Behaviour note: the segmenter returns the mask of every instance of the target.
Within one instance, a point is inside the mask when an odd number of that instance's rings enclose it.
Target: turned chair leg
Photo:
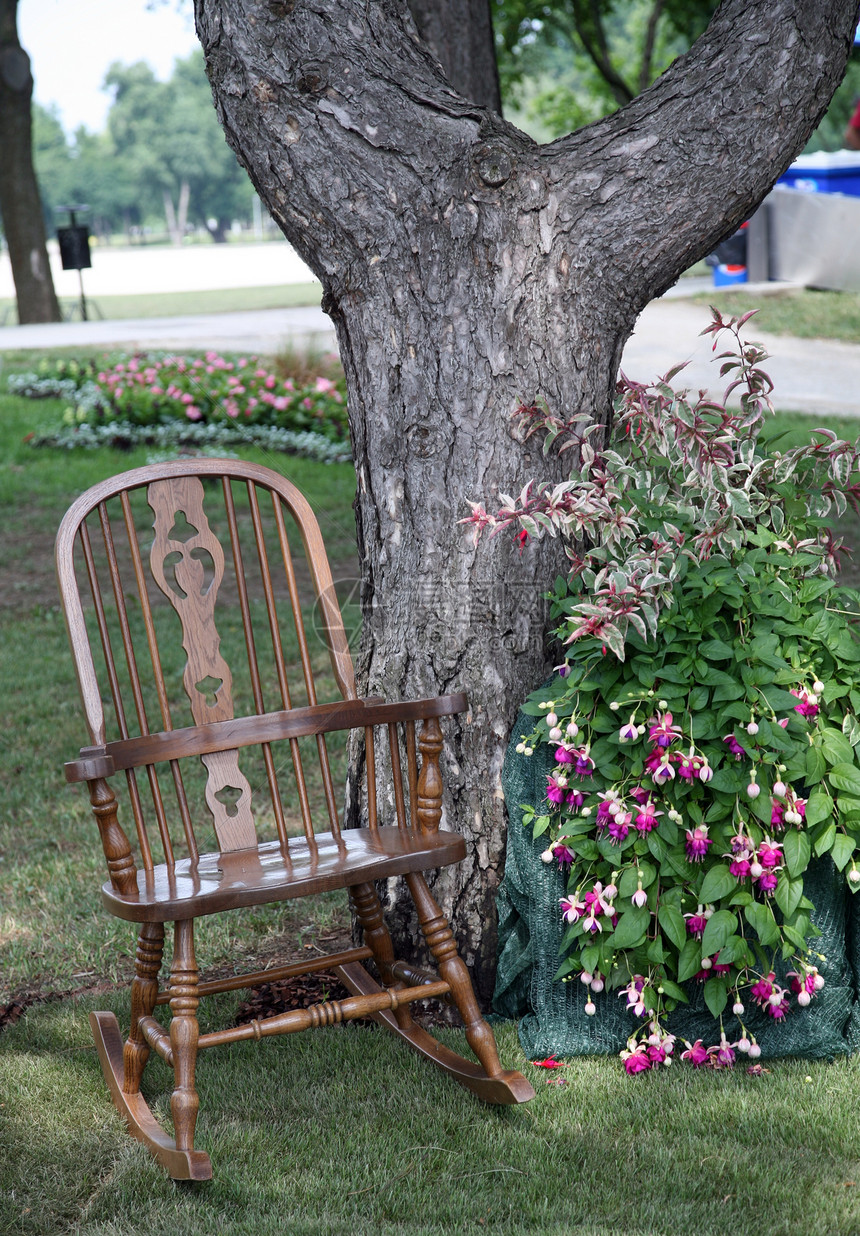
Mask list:
[[[139,935],[135,965],[135,977],[132,984],[130,1033],[123,1050],[123,1091],[127,1094],[135,1094],[139,1091],[143,1070],[150,1052],[150,1048],[139,1028],[140,1018],[152,1015],[158,993],[158,977],[162,962],[164,942],[164,925],[160,923],[147,923],[142,925]]]
[[[450,984],[452,998],[463,1020],[467,1041],[490,1078],[497,1078],[503,1073],[492,1029],[483,1017],[466,967],[459,955],[454,937],[447,920],[432,896],[422,875],[410,872],[405,878],[416,907],[421,928],[428,946],[436,962],[440,977]]]
[[[195,1085],[195,1070],[199,1029],[196,1013],[199,1004],[198,987],[198,975],[193,944],[193,918],[175,922],[174,952],[170,984],[170,1006],[171,1010],[170,1037],[174,1063],[175,1086],[171,1099],[176,1148],[185,1151],[192,1151],[199,1101]]]
[[[395,959],[391,936],[385,923],[381,904],[374,884],[370,882],[349,887],[349,896],[352,907],[362,927],[365,942],[373,951],[373,956],[383,985],[387,988],[403,988],[403,982],[395,979],[391,969]],[[401,1028],[408,1029],[414,1022],[408,1005],[403,1005],[394,1010],[394,1016]]]

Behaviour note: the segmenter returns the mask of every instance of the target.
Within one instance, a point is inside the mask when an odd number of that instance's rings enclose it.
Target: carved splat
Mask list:
[[[149,484],[147,497],[154,514],[154,540],[149,560],[154,580],[180,617],[187,660],[183,680],[195,723],[202,724],[233,719],[232,674],[220,651],[220,638],[214,620],[215,601],[225,572],[222,546],[210,528],[203,508],[204,492],[201,482],[195,477],[177,477]],[[201,756],[209,774],[205,795],[222,851],[256,845],[250,785],[239,769],[237,749]]]

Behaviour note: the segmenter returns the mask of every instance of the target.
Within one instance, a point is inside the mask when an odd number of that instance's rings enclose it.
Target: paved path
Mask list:
[[[335,348],[335,336],[329,319],[317,308],[296,308],[140,320],[83,322],[0,328],[0,350],[93,346],[154,348],[209,348],[271,354],[287,343],[324,349]],[[779,408],[825,416],[860,417],[860,345],[768,335],[756,332],[753,324],[749,335],[761,339],[771,356],[765,367],[775,383],[775,400]],[[712,341],[699,335],[711,318],[705,306],[678,299],[678,293],[702,289],[708,281],[687,281],[645,309],[624,352],[622,367],[628,376],[641,380],[654,379],[682,360],[691,360],[680,382],[694,390],[704,388],[719,397],[723,390],[716,365],[710,363]]]

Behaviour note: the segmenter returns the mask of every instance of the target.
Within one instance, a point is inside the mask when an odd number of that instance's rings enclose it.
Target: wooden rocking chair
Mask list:
[[[90,1019],[101,1063],[116,1106],[135,1137],[146,1144],[174,1179],[209,1179],[211,1159],[193,1145],[198,1106],[194,1072],[199,1049],[370,1016],[488,1103],[526,1102],[535,1093],[520,1073],[502,1070],[492,1031],[482,1016],[452,934],[421,873],[464,858],[463,838],[441,829],[440,718],[466,709],[465,695],[396,703],[357,697],[347,639],[318,525],[306,501],[293,485],[269,469],[238,461],[198,459],[141,467],[95,486],[73,503],[57,534],[57,572],[91,741],[66,768],[67,780],[87,783],[109,870],[102,897],[111,914],[140,925],[131,1000],[130,1033],[123,1045],[115,1015],[96,1011]],[[315,960],[200,983],[194,945],[196,917],[304,896],[346,887],[365,943]],[[200,997],[334,967],[352,996],[202,1034],[196,1017]],[[404,875],[436,973],[396,961],[373,881]],[[355,728],[363,730],[365,775],[357,811],[365,827],[341,828],[325,735]],[[444,995],[456,1005],[478,1064],[455,1054],[414,1023],[410,1003]],[[141,1094],[141,1077],[151,1049],[174,1067],[173,1139],[161,1128]],[[136,847],[118,819],[118,803],[110,778],[125,782]],[[173,957],[167,987],[159,987],[166,921],[174,924]],[[305,635],[303,588],[311,605],[325,664]],[[313,798],[321,802],[326,831],[313,831]],[[294,563],[288,536],[297,530],[305,551]],[[315,679],[328,677],[330,701],[319,703]],[[170,1004],[169,1029],[153,1015],[159,1004]],[[297,683],[286,680],[290,656],[302,666]],[[380,982],[361,964],[372,957]],[[102,700],[111,702],[109,727]]]

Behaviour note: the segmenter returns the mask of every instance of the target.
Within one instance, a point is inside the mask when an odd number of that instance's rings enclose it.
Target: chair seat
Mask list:
[[[247,849],[202,855],[195,864],[187,859],[178,861],[172,870],[162,863],[150,872],[137,872],[138,896],[118,894],[107,882],[101,889],[106,908],[117,917],[136,923],[175,921],[239,907],[290,899],[394,876],[449,865],[465,858],[465,844],[461,835],[445,831],[421,834],[389,826],[374,832],[366,828],[344,831],[340,840],[327,833],[316,834],[314,849],[304,838],[292,839],[288,855],[277,841]]]

